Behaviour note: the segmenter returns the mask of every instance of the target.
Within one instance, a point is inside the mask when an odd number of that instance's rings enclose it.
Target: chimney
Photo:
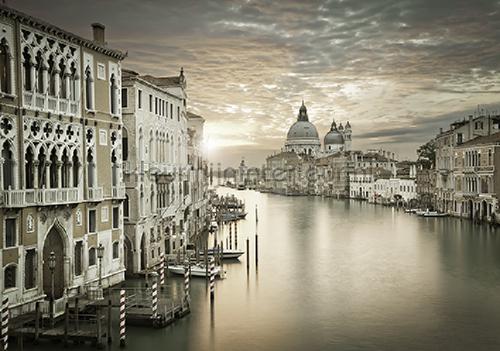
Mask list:
[[[439,132],[441,134],[443,133],[443,129],[441,126]]]
[[[105,26],[102,24],[98,23],[94,23],[92,24],[93,32],[93,40],[98,43],[103,44],[105,44]]]

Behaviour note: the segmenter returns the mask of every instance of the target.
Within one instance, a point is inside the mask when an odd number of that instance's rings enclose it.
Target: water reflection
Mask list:
[[[248,191],[233,192],[244,199],[249,210],[258,205],[259,263],[255,265],[255,212],[250,210],[245,221],[238,223],[238,246],[245,251],[247,237],[250,244],[250,263],[247,271],[247,254],[241,256],[239,263],[225,263],[228,279],[217,281],[214,304],[210,304],[208,284],[201,278],[192,281],[192,315],[163,330],[129,328],[128,350],[160,348],[180,350],[406,350],[492,350],[500,347],[500,243],[497,230],[454,218],[420,218],[389,208],[359,202],[310,197],[285,197]],[[182,278],[169,277],[166,292],[182,292]],[[227,226],[216,235],[219,242],[229,240]],[[54,348],[43,344],[36,350]],[[227,189],[220,189],[221,194],[234,191]],[[211,236],[207,241],[212,244],[216,236]]]

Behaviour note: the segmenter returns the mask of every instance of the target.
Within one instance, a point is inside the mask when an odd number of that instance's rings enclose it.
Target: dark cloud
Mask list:
[[[476,105],[497,103],[499,77],[500,1],[422,0],[268,1],[171,1],[157,0],[135,1],[130,0],[114,1],[36,1],[18,0],[10,5],[85,36],[90,36],[90,23],[97,21],[106,23],[108,44],[130,52],[124,65],[141,72],[155,74],[176,74],[182,65],[187,72],[190,104],[193,109],[207,118],[207,130],[213,140],[222,140],[224,145],[233,145],[231,155],[257,150],[254,154],[281,147],[287,129],[294,119],[301,100],[306,100],[312,120],[323,135],[333,118],[352,121],[354,146],[360,148],[383,146],[401,150],[408,157],[415,155],[412,148],[434,135],[440,126],[468,114]]]

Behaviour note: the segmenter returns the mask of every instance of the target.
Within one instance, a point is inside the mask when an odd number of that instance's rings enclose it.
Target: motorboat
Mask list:
[[[203,264],[196,264],[190,266],[191,274],[191,276],[199,277],[203,277],[205,278],[207,277],[207,270],[205,265]],[[168,270],[174,274],[180,275],[184,275],[185,271],[185,265],[169,265]],[[220,276],[221,274],[221,270],[220,266],[215,266],[215,276]],[[209,275],[210,275],[210,271],[209,269],[208,274]]]
[[[421,210],[417,209],[413,208],[415,209],[405,209],[405,213],[409,213],[414,214],[418,212],[419,211]]]
[[[229,249],[225,249],[222,253],[222,259],[226,260],[237,259],[245,253],[244,251],[238,250]],[[208,249],[208,251],[207,252],[209,256],[214,256],[214,252],[216,255],[217,251],[217,250],[212,249]],[[200,255],[204,255],[204,251],[200,251]]]

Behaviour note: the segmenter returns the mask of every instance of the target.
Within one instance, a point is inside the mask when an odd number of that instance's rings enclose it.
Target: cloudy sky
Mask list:
[[[243,156],[251,163],[261,163],[266,155],[282,147],[286,132],[295,119],[302,99],[306,102],[310,119],[317,127],[321,137],[326,133],[333,117],[338,121],[350,121],[353,129],[353,147],[357,149],[382,148],[396,152],[403,158],[415,158],[415,147],[429,139],[450,122],[473,113],[480,106],[492,112],[499,108],[500,86],[499,78],[500,52],[500,0],[422,0],[246,1],[87,0],[83,1],[61,0],[47,1],[7,0],[7,4],[86,37],[91,37],[90,23],[98,21],[106,25],[108,45],[129,52],[124,66],[146,74],[175,75],[183,65],[187,76],[190,109],[206,118],[206,132],[212,160],[236,161]]]

